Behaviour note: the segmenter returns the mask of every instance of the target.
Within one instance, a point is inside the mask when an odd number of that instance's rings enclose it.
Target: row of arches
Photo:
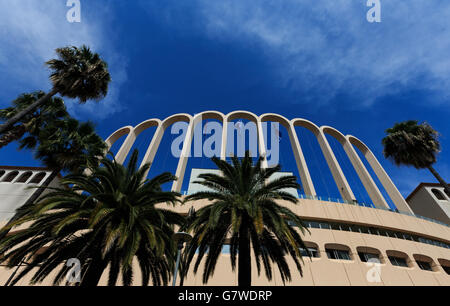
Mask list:
[[[21,173],[17,170],[11,171],[0,170],[0,182],[11,183],[21,183],[34,184],[38,184],[43,180],[46,175],[46,173],[45,172],[41,172],[35,173],[31,171],[27,171],[20,174]]]
[[[210,119],[217,120],[222,123],[222,139],[220,153],[220,159],[226,159],[228,124],[237,119],[244,119],[254,123],[257,128],[257,139],[259,154],[266,155],[266,145],[264,141],[262,123],[270,121],[279,123],[287,130],[292,150],[305,194],[309,196],[317,196],[316,191],[295,127],[302,127],[307,129],[316,137],[322,153],[331,172],[334,181],[343,199],[349,202],[356,201],[355,196],[325,135],[329,135],[337,140],[343,148],[352,165],[374,205],[383,208],[390,208],[386,200],[358,154],[356,150],[359,150],[362,155],[398,210],[409,213],[413,213],[404,199],[383,168],[369,148],[355,136],[343,134],[331,126],[318,126],[309,120],[298,118],[290,120],[278,114],[269,113],[259,116],[247,111],[235,111],[226,115],[216,111],[206,111],[192,116],[188,114],[175,114],[163,120],[157,119],[149,119],[139,124],[135,127],[129,126],[123,127],[113,133],[105,140],[110,148],[119,138],[126,136],[125,140],[118,151],[115,157],[118,162],[124,162],[139,134],[151,127],[157,128],[147,149],[141,164],[152,163],[154,159],[164,133],[169,126],[176,122],[186,122],[188,127],[175,174],[178,180],[173,183],[172,190],[180,191],[182,186],[195,128],[201,121]],[[267,160],[262,166],[268,167]]]

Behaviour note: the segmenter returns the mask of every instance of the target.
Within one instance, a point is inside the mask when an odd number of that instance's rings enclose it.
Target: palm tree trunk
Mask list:
[[[239,231],[239,242],[238,265],[238,286],[242,287],[247,287],[251,286],[251,263],[250,244],[249,233],[248,229],[245,225],[244,217]]]
[[[22,206],[17,209],[15,214],[8,222],[5,226],[7,226],[13,222],[24,216],[35,203],[36,200],[41,196],[43,192],[50,184],[60,171],[60,169],[57,169],[52,171],[52,172],[49,176],[44,182],[32,195]],[[9,232],[11,230],[5,230],[0,232],[0,240],[4,238]]]
[[[444,180],[432,166],[429,166],[428,168],[433,175],[434,175],[441,185],[445,190],[448,196],[449,195],[450,197],[450,188],[446,182]]]
[[[2,125],[0,125],[0,134],[2,134],[12,127],[13,125],[23,118],[23,117],[32,112],[37,108],[43,104],[52,97],[59,91],[55,88],[50,91],[50,92],[40,99],[28,107],[17,114],[12,118]]]
[[[7,132],[0,136],[0,148],[1,148],[16,140],[20,139],[25,134],[26,130],[25,126],[22,124],[15,126],[10,130],[7,131]]]

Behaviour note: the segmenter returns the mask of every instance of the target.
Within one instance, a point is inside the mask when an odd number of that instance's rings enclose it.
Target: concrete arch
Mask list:
[[[259,153],[260,156],[266,156],[266,149],[264,141],[264,137],[261,123],[260,118],[253,113],[247,111],[239,110],[231,112],[226,115],[226,119],[224,122],[223,131],[221,159],[225,160],[226,148],[227,143],[228,125],[229,122],[236,119],[245,119],[251,121],[255,123],[257,127],[257,138]],[[268,168],[267,160],[262,161],[262,165],[264,168]]]
[[[370,198],[375,206],[378,207],[389,208],[387,203],[377,186],[373,180],[370,174],[354,149],[347,137],[342,134],[341,132],[334,128],[329,126],[322,126],[321,128],[323,132],[337,139],[342,146],[346,154],[350,161],[358,176],[365,188]]]
[[[350,135],[347,135],[346,138],[348,141],[350,148],[354,151],[353,145],[354,146],[359,149],[364,156],[377,177],[381,183],[391,199],[394,203],[399,211],[406,212],[413,215],[413,212],[405,200],[383,168],[370,149],[360,140],[354,136]],[[376,187],[376,185],[370,176],[370,179]],[[383,197],[386,207],[389,207]],[[379,191],[378,186],[376,189]],[[357,156],[356,150],[355,152],[356,156]],[[371,175],[367,172],[369,176]],[[374,202],[375,206],[377,204]],[[367,169],[363,168],[367,171]]]
[[[163,120],[161,124],[158,128],[147,151],[146,156],[145,162],[152,163],[155,156],[158,148],[166,129],[171,125],[176,122],[186,122],[189,124],[183,144],[181,155],[178,162],[177,169],[175,175],[177,179],[172,186],[172,191],[181,191],[181,187],[183,182],[185,169],[189,152],[192,139],[192,135],[193,131],[192,127],[193,123],[193,117],[189,114],[184,113],[181,113],[170,116]]]
[[[124,152],[127,151],[127,143],[129,143],[133,137],[132,136],[134,128],[131,126],[126,126],[119,129],[114,132],[106,139],[105,143],[107,144],[107,148],[106,151],[109,151],[114,143],[123,136],[127,134],[127,136],[119,149],[119,150],[115,156],[116,162],[118,158],[121,160],[120,163],[123,163],[124,158],[125,160]]]
[[[173,182],[172,191],[180,192],[183,184],[187,162],[190,155],[191,146],[194,135],[195,128],[197,124],[201,122],[205,119],[216,119],[222,121],[224,128],[226,120],[225,121],[226,116],[220,112],[216,111],[205,111],[194,115],[193,117],[189,115],[190,121],[189,119],[189,124],[185,139],[183,143],[183,147],[175,175],[177,177],[177,181]],[[223,133],[222,134],[222,149],[224,146],[224,142]],[[180,114],[183,116],[188,114]],[[186,119],[189,117],[184,117]]]
[[[304,189],[305,194],[309,196],[315,196],[317,195],[315,190],[305,158],[296,132],[293,123],[283,116],[277,114],[271,113],[267,113],[260,116],[260,122],[272,121],[277,122],[284,126],[288,132],[291,145],[296,162],[301,181]]]
[[[283,125],[288,131],[292,147],[303,186],[307,195],[315,196],[316,192],[294,127],[299,126],[307,129],[315,135],[343,199],[350,201],[354,201],[354,196],[325,136],[326,133],[336,138],[343,146],[353,165],[375,205],[382,206],[388,206],[367,170],[353,147],[354,145],[362,152],[393,201],[400,210],[413,213],[373,154],[367,146],[355,137],[350,135],[345,136],[337,130],[328,126],[319,127],[309,120],[298,118],[290,120],[280,115],[273,113],[268,113],[258,116],[251,112],[242,110],[230,112],[226,115],[217,111],[206,111],[193,116],[185,113],[174,114],[162,120],[156,119],[150,119],[142,122],[135,127],[129,126],[122,127],[110,135],[105,141],[109,149],[121,136],[128,135],[116,155],[116,161],[123,163],[138,135],[148,128],[156,126],[157,128],[142,162],[141,167],[146,163],[152,163],[166,129],[175,122],[183,121],[188,123],[188,129],[184,140],[183,147],[175,175],[179,178],[172,186],[172,190],[177,191],[181,190],[194,132],[195,125],[205,119],[215,119],[223,122],[221,158],[225,159],[227,139],[228,122],[237,119],[246,119],[253,122],[257,125],[257,137],[259,153],[265,157],[266,149],[262,126],[262,122],[269,121],[274,121]],[[263,167],[267,167],[267,159],[263,163]]]

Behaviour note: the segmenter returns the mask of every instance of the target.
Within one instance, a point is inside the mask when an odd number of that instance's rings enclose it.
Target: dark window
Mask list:
[[[450,275],[450,266],[442,266],[442,267],[446,273]]]
[[[390,260],[391,264],[395,266],[408,267],[407,263],[406,258],[394,256],[388,256],[389,260]]]
[[[450,193],[445,189],[444,191],[449,198],[450,198]]]
[[[430,271],[432,271],[431,264],[428,262],[416,260],[417,263],[420,268],[420,269]]]
[[[356,225],[350,225],[350,228],[352,232],[360,232],[360,227]]]
[[[33,172],[26,172],[24,173],[20,176],[18,180],[15,181],[15,183],[24,183],[31,177],[32,173]]]
[[[320,225],[321,228],[324,229],[329,229],[331,228],[330,224],[325,222],[321,222]]]
[[[351,231],[349,226],[345,224],[341,224],[341,230],[346,231]]]
[[[310,225],[312,228],[320,228],[320,226],[318,222],[312,221],[311,220]]]
[[[443,195],[441,191],[435,188],[431,189],[431,190],[434,195],[435,195],[438,200],[446,200],[445,196]]]
[[[360,229],[361,233],[370,234],[369,229],[367,227],[361,226]]]
[[[367,262],[371,259],[377,259],[379,262],[379,256],[377,254],[362,252],[358,252],[359,258],[360,258],[362,262]]]
[[[5,170],[0,170],[0,178],[5,174]]]
[[[345,250],[341,250],[335,249],[326,248],[326,252],[329,259],[338,259],[347,260],[351,260],[349,252]]]
[[[332,223],[331,226],[332,229],[335,230],[341,230],[340,225],[336,223]]]
[[[3,182],[12,182],[19,173],[18,171],[14,171],[9,173],[8,173],[3,180]]]
[[[45,177],[46,173],[45,172],[41,172],[37,174],[32,178],[33,179],[29,182],[35,184],[39,184],[44,177]]]
[[[300,248],[300,250],[301,256],[305,257],[309,257],[310,256],[314,258],[318,258],[319,256],[319,252],[318,254],[317,248],[313,247],[308,247],[307,250],[303,248]],[[308,252],[309,250],[309,254]]]

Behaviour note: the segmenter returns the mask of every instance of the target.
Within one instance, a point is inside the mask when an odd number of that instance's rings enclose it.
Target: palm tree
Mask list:
[[[393,127],[386,130],[387,136],[382,139],[382,143],[384,147],[383,153],[385,157],[391,160],[398,166],[403,165],[412,166],[418,169],[428,168],[431,172],[445,189],[447,194],[450,194],[450,189],[448,185],[444,180],[432,166],[436,161],[436,157],[440,150],[440,144],[438,140],[438,132],[433,129],[430,125],[426,123],[418,124],[418,121],[410,120],[400,123],[396,123]]]
[[[52,98],[40,107],[35,109],[33,112],[28,114],[21,119],[19,124],[14,126],[4,134],[0,136],[0,148],[7,145],[13,141],[19,140],[28,132],[35,135],[39,130],[44,128],[47,125],[55,120],[61,119],[66,116],[68,116],[63,100],[59,98]],[[0,110],[0,120],[7,120],[13,117],[22,110],[31,105],[46,94],[42,91],[37,91],[37,92],[21,94],[17,99],[12,102],[13,106]]]
[[[41,160],[52,172],[42,184],[24,204],[16,210],[15,215],[9,220],[9,224],[29,213],[33,208],[36,201],[61,171],[80,173],[90,166],[97,166],[105,153],[107,146],[101,137],[96,134],[93,124],[89,122],[85,122],[81,123],[67,115],[62,119],[55,120],[46,123],[45,127],[31,132],[20,141],[21,145],[20,148],[32,149],[36,158]],[[0,230],[0,239],[8,233],[7,227]]]
[[[222,174],[202,174],[198,177],[203,180],[194,182],[207,187],[209,191],[200,191],[186,197],[185,202],[208,199],[212,203],[196,211],[196,218],[187,228],[193,232],[193,240],[186,250],[184,261],[186,267],[198,252],[194,267],[194,273],[196,273],[203,257],[207,254],[204,266],[203,280],[205,284],[214,272],[215,266],[224,244],[229,240],[231,265],[234,272],[236,265],[236,255],[238,259],[238,286],[251,286],[251,247],[252,245],[259,275],[262,261],[267,279],[272,280],[272,263],[276,264],[280,272],[283,282],[291,280],[291,274],[285,256],[290,254],[302,276],[300,247],[306,248],[297,230],[293,226],[297,227],[303,233],[305,228],[300,218],[288,208],[280,205],[275,201],[282,200],[295,205],[298,199],[286,191],[286,188],[300,188],[295,176],[286,176],[271,180],[272,175],[281,169],[280,165],[266,169],[262,167],[263,157],[259,158],[254,165],[248,150],[243,158],[232,157],[232,164],[214,157],[212,159]]]
[[[45,63],[52,71],[50,77],[53,87],[51,91],[45,95],[41,97],[35,102],[19,112],[2,125],[0,127],[0,135],[6,132],[25,116],[29,115],[37,108],[42,105],[57,93],[63,96],[71,98],[78,98],[80,103],[84,103],[89,99],[100,100],[106,96],[111,78],[107,68],[107,64],[100,57],[97,53],[92,53],[87,46],[83,45],[80,49],[74,46],[55,49],[59,59],[53,59]]]
[[[142,285],[166,285],[170,279],[176,250],[172,237],[174,226],[183,224],[185,218],[172,211],[156,206],[165,203],[175,205],[179,200],[179,193],[161,190],[161,185],[172,181],[176,178],[170,173],[164,173],[151,179],[145,179],[149,164],[137,169],[138,152],[134,151],[127,167],[105,157],[101,166],[90,168],[92,174],[69,174],[61,180],[62,188],[49,188],[50,192],[41,198],[31,213],[10,225],[13,228],[30,221],[30,226],[0,240],[0,262],[11,268],[19,264],[23,258],[28,258],[28,265],[12,279],[12,286],[29,273],[33,273],[31,283],[35,284],[44,281],[53,270],[56,274],[52,284],[57,285],[64,281],[69,268],[63,264],[70,258],[79,258],[81,265],[81,286],[96,286],[109,265],[108,285],[115,286],[121,275],[123,285],[127,286],[132,284],[135,267],[133,261],[137,262],[142,274]]]

